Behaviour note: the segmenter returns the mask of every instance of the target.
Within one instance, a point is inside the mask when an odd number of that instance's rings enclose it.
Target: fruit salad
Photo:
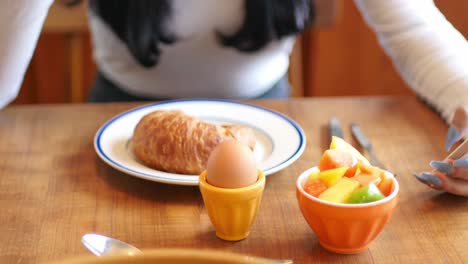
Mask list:
[[[318,166],[310,175],[303,186],[306,192],[311,195],[330,202],[355,204],[375,202],[389,196],[393,189],[393,175],[387,171],[371,165],[369,161],[358,151],[351,145],[339,137],[333,137],[330,148],[323,153]]]

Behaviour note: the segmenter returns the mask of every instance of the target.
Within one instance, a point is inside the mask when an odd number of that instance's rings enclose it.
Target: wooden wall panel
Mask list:
[[[37,92],[36,97],[39,102],[58,103],[66,101],[69,97],[69,92],[66,88],[69,84],[67,79],[68,73],[68,69],[66,64],[67,52],[67,39],[60,34],[46,34],[48,35],[43,35],[36,48],[35,57],[33,63],[34,77]]]
[[[89,33],[83,33],[83,35],[75,39],[71,34],[59,33],[43,33],[39,40],[33,57],[27,72],[18,97],[12,104],[61,103],[68,103],[83,102],[89,89],[93,83],[96,69],[92,56],[92,51]],[[72,91],[72,84],[77,85],[80,94],[74,97]],[[78,57],[80,63],[76,66],[76,57],[73,61],[73,53]],[[76,81],[76,70],[71,69],[78,69],[80,79]],[[73,50],[77,46],[82,50],[77,54]]]
[[[89,34],[86,34],[84,38],[83,39],[83,52],[86,56],[83,56],[83,90],[84,100],[87,93],[88,95],[89,90],[93,84],[96,74],[96,66],[94,62],[92,51],[91,38]]]
[[[305,66],[304,74],[305,96],[330,96],[353,95],[405,95],[413,93],[402,80],[394,68],[391,62],[378,43],[375,34],[367,26],[352,0],[341,0],[343,8],[336,24],[330,28],[315,28],[304,34]],[[468,32],[468,18],[465,13],[468,8],[468,1],[448,0],[437,0],[436,3],[441,10],[454,25],[467,36]]]
[[[30,70],[34,67],[30,65],[29,69],[26,74],[24,78],[22,86],[18,96],[13,102],[12,104],[25,104],[32,103],[37,101],[36,96],[35,83],[34,75],[32,70]]]
[[[328,28],[318,28],[306,33],[305,38],[307,53],[306,75],[305,80],[307,96],[330,96],[353,95],[394,94],[409,94],[409,90],[395,71],[389,59],[383,52],[377,42],[374,34],[367,26],[351,0],[343,0],[343,9],[335,26]]]
[[[59,34],[48,34],[40,36],[34,55],[27,72],[21,89],[18,97],[13,103],[57,103],[66,101],[67,96],[66,85],[67,87],[66,78],[67,69],[65,64],[66,52],[66,42],[64,37]]]

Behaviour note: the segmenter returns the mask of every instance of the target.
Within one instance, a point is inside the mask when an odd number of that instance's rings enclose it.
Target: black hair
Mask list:
[[[314,13],[311,4],[311,0],[245,0],[245,4],[246,12],[243,24],[238,32],[231,36],[227,36],[219,34],[222,43],[226,46],[230,46],[242,51],[251,52],[257,51],[262,48],[271,41],[275,39],[279,39],[283,37],[301,32],[310,24],[313,19]]]
[[[171,14],[171,0],[89,0],[90,7],[93,12],[100,17],[127,46],[130,52],[140,64],[146,67],[151,67],[157,64],[160,53],[159,44],[170,44],[176,41],[176,37],[166,30],[166,23]],[[221,44],[230,47],[246,52],[253,52],[261,49],[272,40],[303,31],[311,22],[315,14],[310,0],[244,0],[246,13],[242,26],[236,33],[230,36],[217,33]]]
[[[151,67],[155,65],[160,53],[159,46],[160,42],[169,44],[175,41],[174,37],[167,32],[165,32],[164,23],[170,15],[171,8],[168,0],[91,0],[89,3],[92,11],[103,19],[103,21],[109,25],[114,32],[127,46],[132,55],[135,57],[140,64],[146,67]]]

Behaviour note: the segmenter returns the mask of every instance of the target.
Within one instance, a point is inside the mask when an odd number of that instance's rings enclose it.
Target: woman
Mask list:
[[[99,71],[95,84],[89,96],[89,101],[156,100],[184,97],[218,97],[236,99],[280,97],[287,97],[289,92],[286,76],[294,35],[305,29],[312,20],[313,9],[309,0],[114,0],[91,0],[89,17],[93,38],[95,58]],[[456,110],[468,106],[468,45],[465,40],[445,19],[431,0],[355,0],[370,26],[375,30],[382,45],[394,62],[405,81],[450,123]],[[25,71],[33,52],[42,25],[52,0],[5,0],[0,3],[0,63],[0,107],[4,107],[16,97]],[[418,179],[436,188],[442,188],[457,194],[468,196],[468,180],[457,180],[457,190],[451,187],[457,178],[468,178],[466,171],[458,169],[443,170],[444,163],[431,162],[438,171],[433,174],[418,174]],[[466,135],[466,128],[460,127],[455,137],[450,137],[450,143]],[[462,160],[453,164],[452,168],[465,164]]]
[[[107,101],[145,99],[167,99],[185,97],[218,97],[235,99],[252,98],[287,97],[290,93],[287,81],[288,60],[294,41],[294,35],[303,30],[309,23],[312,11],[309,0],[284,1],[280,0],[255,0],[251,1],[239,0],[222,1],[210,0],[141,0],[137,1],[119,0],[110,1],[102,0],[90,0],[90,22],[93,35],[95,56],[100,72],[95,85],[89,97],[90,101]]]
[[[445,18],[437,8],[432,0],[354,0],[358,7],[371,28],[375,30],[380,43],[393,62],[406,83],[417,92],[419,96],[444,117],[451,124],[446,142],[447,152],[458,141],[464,138],[468,138],[468,44],[466,40]],[[468,153],[456,160],[440,161],[431,161],[432,172],[426,172],[414,175],[420,181],[435,189],[441,189],[459,195],[468,196]]]

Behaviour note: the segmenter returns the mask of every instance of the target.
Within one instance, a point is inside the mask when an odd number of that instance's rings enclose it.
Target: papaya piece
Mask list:
[[[314,179],[316,180],[307,180],[305,184],[304,185],[304,191],[313,196],[317,197],[328,188],[328,187],[325,182],[319,179]]]
[[[382,173],[380,175],[381,180],[379,184],[377,186],[382,193],[383,195],[387,196],[391,194],[393,190],[393,177],[394,177],[391,173],[384,171],[382,171]]]
[[[350,168],[346,171],[345,176],[350,177],[354,176],[356,172],[358,163],[357,158],[353,154],[348,151],[339,149],[329,149],[324,152],[319,162],[319,170],[323,171],[342,167],[346,167]]]

